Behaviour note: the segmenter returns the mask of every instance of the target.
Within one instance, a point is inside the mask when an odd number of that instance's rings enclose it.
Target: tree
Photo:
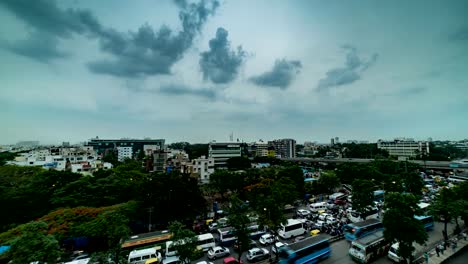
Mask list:
[[[444,228],[443,232],[444,240],[448,240],[447,228],[447,224],[458,214],[457,202],[455,192],[451,189],[447,188],[443,188],[439,193],[434,202],[430,205],[429,210],[433,216],[437,219],[441,219],[444,223]]]
[[[365,213],[368,211],[369,207],[374,205],[373,200],[374,202],[374,197],[373,193],[374,189],[374,184],[370,180],[355,179],[352,184],[353,194],[352,199],[353,205],[352,205],[354,210],[362,215],[364,214],[363,218],[365,221]]]
[[[277,237],[277,231],[281,225],[286,222],[286,219],[283,212],[285,204],[291,204],[297,197],[296,187],[291,179],[284,177],[278,180],[264,179],[260,182],[254,185],[246,187],[248,196],[253,208],[259,217],[258,221],[261,226],[268,227]]]
[[[243,201],[238,198],[238,197],[234,195],[230,198],[231,208],[227,211],[229,211],[228,224],[234,228],[233,232],[235,237],[237,237],[237,242],[239,246],[239,251],[238,260],[240,263],[242,254],[248,249],[250,241],[249,232],[249,228],[250,220],[248,216],[248,207],[245,206]]]
[[[172,239],[173,241],[173,246],[179,256],[180,260],[185,263],[188,263],[193,260],[197,258],[197,239],[196,234],[192,231],[183,226],[183,224],[177,221],[173,221],[175,222],[170,223],[169,228],[170,231],[173,235]]]
[[[414,250],[413,243],[423,244],[427,239],[428,236],[421,222],[414,218],[414,215],[419,213],[418,200],[413,194],[407,193],[402,194],[398,193],[388,193],[385,198],[385,205],[384,203],[385,212],[383,220],[384,230],[384,236],[387,241],[395,241],[399,243],[399,255],[406,264],[409,259],[411,264],[412,253]],[[354,201],[354,195],[353,197],[353,203]]]
[[[229,170],[243,170],[250,169],[251,167],[251,160],[245,157],[231,157],[233,158],[229,158],[226,162],[226,164]]]
[[[59,246],[59,243],[53,235],[47,234],[47,224],[44,222],[32,222],[20,226],[19,231],[21,235],[10,241],[11,247],[8,253],[14,264],[15,263],[29,263],[36,261],[51,263],[55,263],[62,253]]]
[[[318,182],[326,192],[332,192],[332,190],[339,186],[340,186],[340,181],[339,179],[333,171],[332,172],[322,173],[319,179],[318,178]]]
[[[137,160],[139,161],[143,161],[144,157],[145,159],[145,154],[143,150],[140,150],[137,155]]]
[[[404,185],[406,192],[412,193],[413,194],[418,197],[422,195],[422,189],[424,185],[422,178],[415,172],[408,172],[410,173],[406,173],[402,174],[402,177]]]

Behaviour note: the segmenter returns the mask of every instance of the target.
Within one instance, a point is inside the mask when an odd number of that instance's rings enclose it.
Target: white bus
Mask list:
[[[314,203],[309,205],[309,209],[313,212],[317,212],[321,210],[327,210],[327,202],[317,202],[319,203]]]
[[[161,261],[161,253],[157,252],[156,248],[146,248],[148,249],[135,250],[131,251],[128,258],[128,263],[131,264],[145,264],[146,261],[151,258],[157,258]]]
[[[278,231],[278,235],[282,238],[284,239],[288,239],[292,237],[301,235],[305,233],[306,233],[306,231],[303,226],[303,224],[301,221],[294,219],[287,219],[287,223],[284,225],[282,224]]]
[[[215,242],[213,234],[209,233],[204,234],[198,235],[198,241],[197,245],[201,247],[203,250],[204,251],[208,251],[211,247],[215,247]]]
[[[390,247],[390,243],[384,240],[383,231],[377,231],[377,232],[361,238],[353,241],[349,250],[349,254],[353,260],[362,263],[370,263],[374,261],[378,258],[382,256],[386,255]]]

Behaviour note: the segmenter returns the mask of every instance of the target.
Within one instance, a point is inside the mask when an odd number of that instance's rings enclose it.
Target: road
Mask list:
[[[348,251],[350,243],[344,239],[339,241],[331,243],[332,251],[332,255],[327,259],[321,262],[323,264],[339,263],[342,264],[356,264],[348,255]],[[429,237],[427,243],[426,241],[427,246],[432,248],[434,244],[443,239],[442,234],[443,227],[443,223],[437,222],[434,225],[434,230],[428,232]],[[389,264],[393,263],[386,257],[382,257],[373,263],[381,264]],[[416,245],[416,252],[422,253],[425,247],[424,246]],[[450,223],[448,226],[448,233],[450,234],[456,225]],[[212,261],[215,264],[223,264],[223,258]],[[205,255],[203,258],[193,262],[196,263],[202,261],[209,261]],[[230,248],[232,254],[230,255],[237,259],[238,254],[234,252],[232,248]],[[242,257],[243,263],[249,263],[246,259],[246,253],[244,253]],[[271,253],[271,245],[264,248],[267,248]],[[258,246],[261,244],[256,241]],[[454,264],[458,264],[458,262],[454,262]],[[292,241],[285,241],[290,243]],[[465,252],[466,256],[468,253]],[[274,255],[271,256],[274,258]]]
[[[468,247],[465,247],[461,252],[457,252],[457,255],[451,259],[445,262],[447,264],[466,264],[468,261]]]

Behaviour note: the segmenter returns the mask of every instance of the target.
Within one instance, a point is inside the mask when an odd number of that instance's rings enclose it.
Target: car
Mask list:
[[[264,245],[268,245],[274,243],[275,239],[273,235],[271,234],[265,234],[261,236],[259,240],[260,244]]]
[[[325,220],[329,215],[330,217],[330,214],[324,213],[322,214],[320,214],[318,218],[319,220],[324,221],[325,221]]]
[[[334,203],[337,205],[344,205],[348,202],[344,199],[335,199]]]
[[[219,246],[218,246],[211,248],[208,252],[208,258],[211,260],[222,257],[229,255],[230,253],[229,249],[225,247]]]
[[[212,232],[216,231],[218,228],[218,223],[214,222],[213,222],[209,224],[208,227],[209,231]]]
[[[242,260],[240,262],[236,259],[233,257],[228,257],[223,259],[223,264],[241,264],[243,263]]]
[[[282,242],[276,242],[275,245],[272,246],[271,251],[276,254],[277,250],[279,253],[280,248],[287,246],[289,244]]]
[[[195,263],[197,264],[215,264],[213,262],[201,261],[199,262]]]
[[[320,220],[316,221],[315,226],[315,227],[320,228],[321,228],[327,223],[323,222],[325,221]]]
[[[165,257],[167,258],[163,259],[162,264],[175,264],[179,263],[180,260],[178,256],[171,256],[169,257]]]
[[[247,259],[249,262],[253,262],[268,258],[269,256],[269,252],[267,249],[263,248],[252,248],[254,249],[250,249],[247,253]]]
[[[306,218],[310,216],[311,214],[312,213],[308,210],[304,209],[299,209],[296,211],[296,215],[301,218]]]

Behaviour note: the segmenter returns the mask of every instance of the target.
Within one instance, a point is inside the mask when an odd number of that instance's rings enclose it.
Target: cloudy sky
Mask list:
[[[243,141],[280,138],[325,142],[334,135],[344,139],[374,140],[401,137],[447,139],[462,139],[468,136],[468,1],[405,1],[370,1],[190,0],[95,1],[91,0],[0,0],[0,99],[0,144],[14,143],[20,140],[39,140],[45,143],[65,141],[78,142],[97,136],[102,138],[141,137],[164,138],[169,142],[181,141],[200,142],[228,140],[230,132]]]

